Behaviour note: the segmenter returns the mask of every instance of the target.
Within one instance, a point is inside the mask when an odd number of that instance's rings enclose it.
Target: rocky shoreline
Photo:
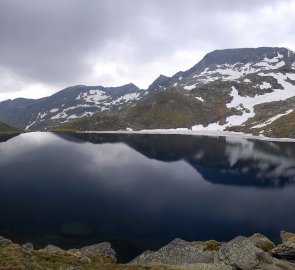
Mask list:
[[[42,249],[36,250],[30,242],[23,245],[18,245],[7,239],[0,236],[0,270],[39,270],[46,269],[63,270],[118,269],[172,270],[182,269],[197,270],[295,270],[295,234],[289,232],[281,231],[281,237],[282,243],[277,246],[264,235],[257,233],[249,237],[239,236],[228,242],[218,242],[214,240],[203,242],[188,242],[181,239],[176,239],[171,242],[157,251],[147,251],[137,257],[127,264],[120,264],[116,263],[116,253],[112,248],[110,243],[101,243],[77,249],[65,250],[55,246],[49,245]]]

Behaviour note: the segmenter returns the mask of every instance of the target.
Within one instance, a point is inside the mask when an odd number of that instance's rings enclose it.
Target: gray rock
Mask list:
[[[289,262],[280,260],[272,257],[269,254],[265,253],[264,255],[259,257],[260,262],[259,266],[254,269],[257,270],[293,270],[295,269],[295,265]]]
[[[289,260],[295,260],[295,239],[293,238],[289,239],[291,240],[286,241],[272,250],[272,255],[277,258]]]
[[[242,270],[251,270],[258,266],[260,261],[259,262],[258,256],[264,253],[261,249],[257,248],[250,240],[242,236],[238,236],[229,242],[222,245],[220,249],[220,259],[227,264]]]
[[[116,262],[116,253],[113,248],[112,250],[111,244],[107,242],[97,244],[83,247],[80,249],[77,250],[83,255],[86,256],[90,254],[91,255],[99,254],[99,255],[110,258],[113,261],[111,262]]]
[[[32,243],[29,242],[22,245],[23,250],[24,249],[29,250],[34,250],[34,247]]]
[[[11,240],[5,238],[1,236],[0,237],[0,247],[5,247],[13,243],[11,242],[13,241],[9,241]]]
[[[275,249],[275,244],[271,241],[265,236],[259,233],[256,233],[254,234],[248,238],[255,246],[263,250],[263,251],[270,252],[274,247]]]
[[[49,245],[45,246],[42,250],[50,252],[64,252],[64,250],[56,246],[52,245]]]
[[[34,251],[34,247],[32,243],[26,243],[21,246],[21,251],[23,255],[23,256],[28,257],[30,257],[32,254],[33,249]]]
[[[130,264],[136,264],[151,265],[162,264],[174,266],[193,266],[199,264],[210,264],[218,262],[218,251],[212,250],[206,250],[207,246],[205,243],[199,242],[188,242],[181,239],[175,239],[167,245],[163,247],[159,250],[154,252],[150,251],[145,252],[133,260]]]
[[[293,233],[288,232],[284,231],[281,231],[280,234],[280,238],[281,236],[282,243],[284,243],[290,240],[295,239],[295,234]]]

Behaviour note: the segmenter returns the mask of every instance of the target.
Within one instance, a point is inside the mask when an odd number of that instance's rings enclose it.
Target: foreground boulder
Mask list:
[[[271,241],[265,236],[259,233],[256,233],[254,234],[248,238],[256,247],[262,249],[262,250],[267,252],[271,252],[272,249],[275,248],[275,244]]]
[[[279,245],[272,250],[272,255],[277,258],[282,259],[295,261],[295,234],[293,233],[288,232],[284,231],[281,231],[280,235],[282,242],[283,243]]]
[[[102,256],[106,258],[109,258],[111,262],[116,262],[116,252],[112,249],[111,244],[107,242],[102,242],[104,243],[101,243],[93,245],[83,247],[79,249],[72,249],[68,251],[73,253],[80,254],[81,257],[86,257],[92,260],[96,260],[97,259],[97,255]]]
[[[188,242],[181,239],[175,239],[167,245],[163,247],[159,250],[155,252],[147,251],[142,254],[129,263],[131,264],[142,265],[167,265],[175,267],[180,267],[190,269],[210,269],[231,270],[232,268],[226,265],[219,261],[218,251],[220,244],[214,241],[202,242]]]
[[[284,231],[281,231],[280,234],[280,238],[281,236],[282,243],[284,243],[290,240],[295,240],[295,234],[293,233],[288,232]]]
[[[219,243],[215,241],[199,242],[188,242],[181,239],[176,239],[167,245],[155,252],[147,251],[142,254],[129,263],[133,265],[144,265],[148,266],[163,265],[167,265],[171,267],[176,267],[181,269],[214,270],[221,270],[225,269],[234,270],[295,270],[295,265],[291,263],[272,257],[270,251],[275,245],[267,238],[260,234],[256,234],[248,238],[240,236],[226,243]]]
[[[293,238],[279,245],[275,248],[272,251],[273,256],[280,259],[289,260],[295,261],[295,239]]]
[[[242,236],[239,236],[229,242],[222,245],[220,249],[220,259],[225,262],[225,263],[234,267],[237,269],[250,270],[254,268],[259,265],[259,257],[263,255],[264,251],[258,248],[247,238]]]

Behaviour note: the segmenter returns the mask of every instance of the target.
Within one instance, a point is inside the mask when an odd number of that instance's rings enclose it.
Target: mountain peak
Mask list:
[[[288,64],[292,64],[295,60],[295,53],[286,48],[278,47],[260,47],[256,48],[243,48],[231,49],[215,50],[205,55],[205,57],[196,65],[189,71],[198,71],[212,65],[235,64],[240,63],[244,64],[251,63],[255,63],[260,62],[265,60],[263,59],[269,59],[280,58],[284,60]]]
[[[161,74],[148,88],[149,91],[151,91],[161,88],[163,88],[166,82],[170,80],[172,78]]]

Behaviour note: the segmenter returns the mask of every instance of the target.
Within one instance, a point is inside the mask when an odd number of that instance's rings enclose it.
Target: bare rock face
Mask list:
[[[272,255],[277,258],[281,259],[290,260],[295,260],[295,240],[294,238],[292,239],[287,241],[279,245],[275,248],[272,251]]]
[[[9,245],[12,244],[12,241],[9,240],[1,236],[0,237],[0,247],[4,247]]]
[[[259,265],[259,256],[263,255],[264,251],[258,248],[247,238],[242,236],[238,236],[229,242],[222,245],[220,251],[221,260],[228,264],[237,269],[250,270],[254,269],[255,267]]]
[[[150,251],[145,252],[133,260],[130,264],[135,264],[154,265],[161,264],[175,266],[184,266],[189,267],[196,266],[199,264],[212,264],[218,262],[218,252],[215,250],[208,250],[208,245],[204,242],[188,242],[181,239],[175,239],[167,245],[163,247],[159,250],[154,252]]]
[[[154,252],[148,250],[133,260],[130,264],[150,266],[157,265],[164,265],[181,269],[220,270],[295,270],[295,264],[272,257],[270,251],[275,245],[266,237],[261,234],[255,234],[248,238],[241,236],[239,236],[226,243],[219,243],[215,241],[199,242],[188,242],[181,239],[176,239],[167,245]]]
[[[101,243],[89,246],[86,246],[78,250],[83,254],[89,256],[93,255],[98,254],[111,259],[112,262],[116,262],[116,252],[112,249],[111,244],[107,242],[102,242],[104,243]]]
[[[56,246],[50,244],[46,246],[41,250],[43,250],[49,252],[63,252],[64,250]]]
[[[284,231],[281,231],[280,235],[282,242],[283,243],[279,245],[271,251],[273,256],[280,259],[290,260],[294,261],[295,259],[295,234],[293,233],[288,232]]]
[[[275,249],[275,244],[271,241],[265,236],[259,233],[256,233],[254,234],[248,238],[256,247],[261,249],[266,252],[270,252],[274,247]]]
[[[295,239],[295,234],[293,233],[288,232],[284,231],[281,231],[280,234],[280,238],[281,236],[282,243],[284,243],[288,241],[293,239],[294,241]]]
[[[108,262],[115,263],[116,261],[116,252],[112,249],[111,244],[107,242],[97,244],[83,247],[79,249],[76,249],[64,250],[56,246],[52,245],[48,245],[39,251],[47,252],[45,253],[62,254],[68,254],[76,256],[81,261],[89,263],[94,262],[101,262],[103,257],[103,261],[107,260]]]

